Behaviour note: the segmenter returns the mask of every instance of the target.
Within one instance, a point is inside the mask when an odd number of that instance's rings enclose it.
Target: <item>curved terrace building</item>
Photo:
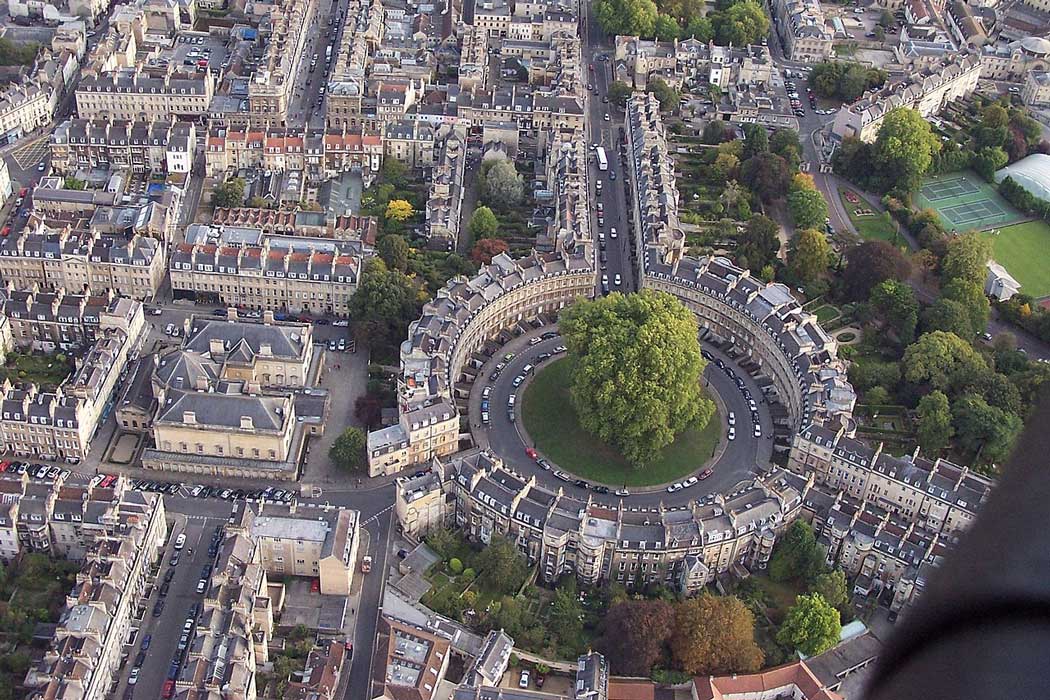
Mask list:
[[[851,414],[856,396],[846,377],[846,364],[836,357],[837,343],[821,328],[813,314],[804,311],[784,284],[761,282],[725,258],[708,256],[696,258],[683,255],[684,237],[678,225],[677,190],[657,100],[650,94],[633,96],[627,107],[628,166],[642,287],[671,293],[697,315],[702,334],[742,358],[738,361],[756,375],[772,405],[777,402],[784,408],[778,411],[774,404],[773,417],[780,426],[794,433],[817,416]]]

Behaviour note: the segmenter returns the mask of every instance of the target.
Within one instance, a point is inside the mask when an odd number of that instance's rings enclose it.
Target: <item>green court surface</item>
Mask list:
[[[993,186],[969,172],[949,174],[927,181],[920,189],[916,196],[916,203],[921,209],[929,208],[937,211],[947,229],[959,231],[975,229],[982,230],[1023,220],[1024,216],[1005,201],[995,190]]]
[[[1031,221],[988,231],[980,234],[992,241],[994,259],[1004,267],[1021,285],[1021,292],[1036,298],[1050,296],[1050,225],[1042,221]]]

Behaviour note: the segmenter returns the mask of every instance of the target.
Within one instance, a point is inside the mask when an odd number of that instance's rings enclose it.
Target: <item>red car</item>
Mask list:
[[[528,446],[525,451],[526,455],[531,459],[535,459],[539,456],[536,450]]]
[[[311,581],[311,593],[320,593],[320,583],[318,578],[312,578]]]
[[[706,469],[700,472],[698,476],[699,480],[704,480],[710,477],[713,473],[713,469]]]
[[[165,700],[169,699],[173,696],[174,692],[175,686],[174,680],[169,679],[165,681],[163,687],[162,696]]]

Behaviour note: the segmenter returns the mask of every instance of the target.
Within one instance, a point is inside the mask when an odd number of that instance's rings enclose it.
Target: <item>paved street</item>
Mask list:
[[[538,355],[550,352],[563,341],[559,336],[530,346],[529,340],[550,331],[554,327],[545,327],[515,339],[504,347],[483,367],[470,395],[470,418],[476,434],[483,433],[482,444],[487,445],[510,467],[526,477],[535,475],[537,482],[553,492],[562,487],[571,495],[586,497],[587,491],[558,480],[525,454],[526,445],[521,418],[520,404],[528,387],[528,381],[515,389],[513,382],[525,364],[536,364]],[[689,489],[671,495],[661,486],[633,490],[624,500],[629,507],[650,508],[660,505],[681,505],[712,493],[723,492],[754,474],[760,466],[768,463],[772,450],[773,425],[765,403],[758,403],[762,432],[762,438],[753,437],[748,404],[738,386],[712,362],[707,367],[704,377],[711,390],[720,398],[722,410],[716,420],[723,421],[720,449],[725,449],[712,464],[697,463],[694,473],[709,465],[714,472],[712,476]],[[762,394],[755,381],[718,350],[704,344],[706,350],[735,368],[756,401],[760,401]],[[480,428],[480,407],[484,388],[490,384],[493,388],[489,400],[490,427]],[[495,366],[508,351],[516,354],[495,381],[488,380]],[[727,441],[725,425],[728,411],[734,412],[736,421],[736,439]],[[516,397],[516,422],[510,422],[507,411],[508,397],[513,393]],[[591,493],[595,501],[614,505],[621,499],[612,495],[603,496]],[[553,465],[571,474],[571,466]],[[618,489],[622,484],[608,483],[610,489]]]
[[[628,181],[621,158],[619,131],[623,125],[623,112],[610,103],[603,102],[612,79],[612,61],[598,59],[608,54],[608,47],[602,44],[603,35],[587,4],[583,4],[581,24],[587,28],[584,32],[583,60],[589,66],[585,79],[595,88],[587,93],[587,136],[589,145],[600,145],[606,150],[609,171],[600,172],[592,149],[588,153],[590,187],[595,196],[595,202],[602,202],[605,226],[598,227],[597,207],[592,209],[591,234],[599,241],[597,266],[599,270],[598,290],[602,292],[602,275],[608,280],[608,292],[617,291],[626,292],[635,289],[633,267],[630,252],[630,212],[625,191]],[[606,263],[602,263],[599,256],[604,252],[607,257]],[[621,285],[615,285],[616,274],[621,276]],[[599,195],[596,187],[599,181],[603,184]],[[611,237],[614,228],[616,232],[616,238]],[[604,121],[607,114],[610,121]]]

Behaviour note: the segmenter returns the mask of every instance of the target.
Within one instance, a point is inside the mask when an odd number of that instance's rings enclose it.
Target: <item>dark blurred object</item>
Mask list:
[[[1050,386],[1044,385],[1040,401],[999,484],[982,508],[975,523],[930,580],[930,585],[882,652],[870,682],[866,700],[938,699],[953,700],[1029,700],[1050,698]]]

